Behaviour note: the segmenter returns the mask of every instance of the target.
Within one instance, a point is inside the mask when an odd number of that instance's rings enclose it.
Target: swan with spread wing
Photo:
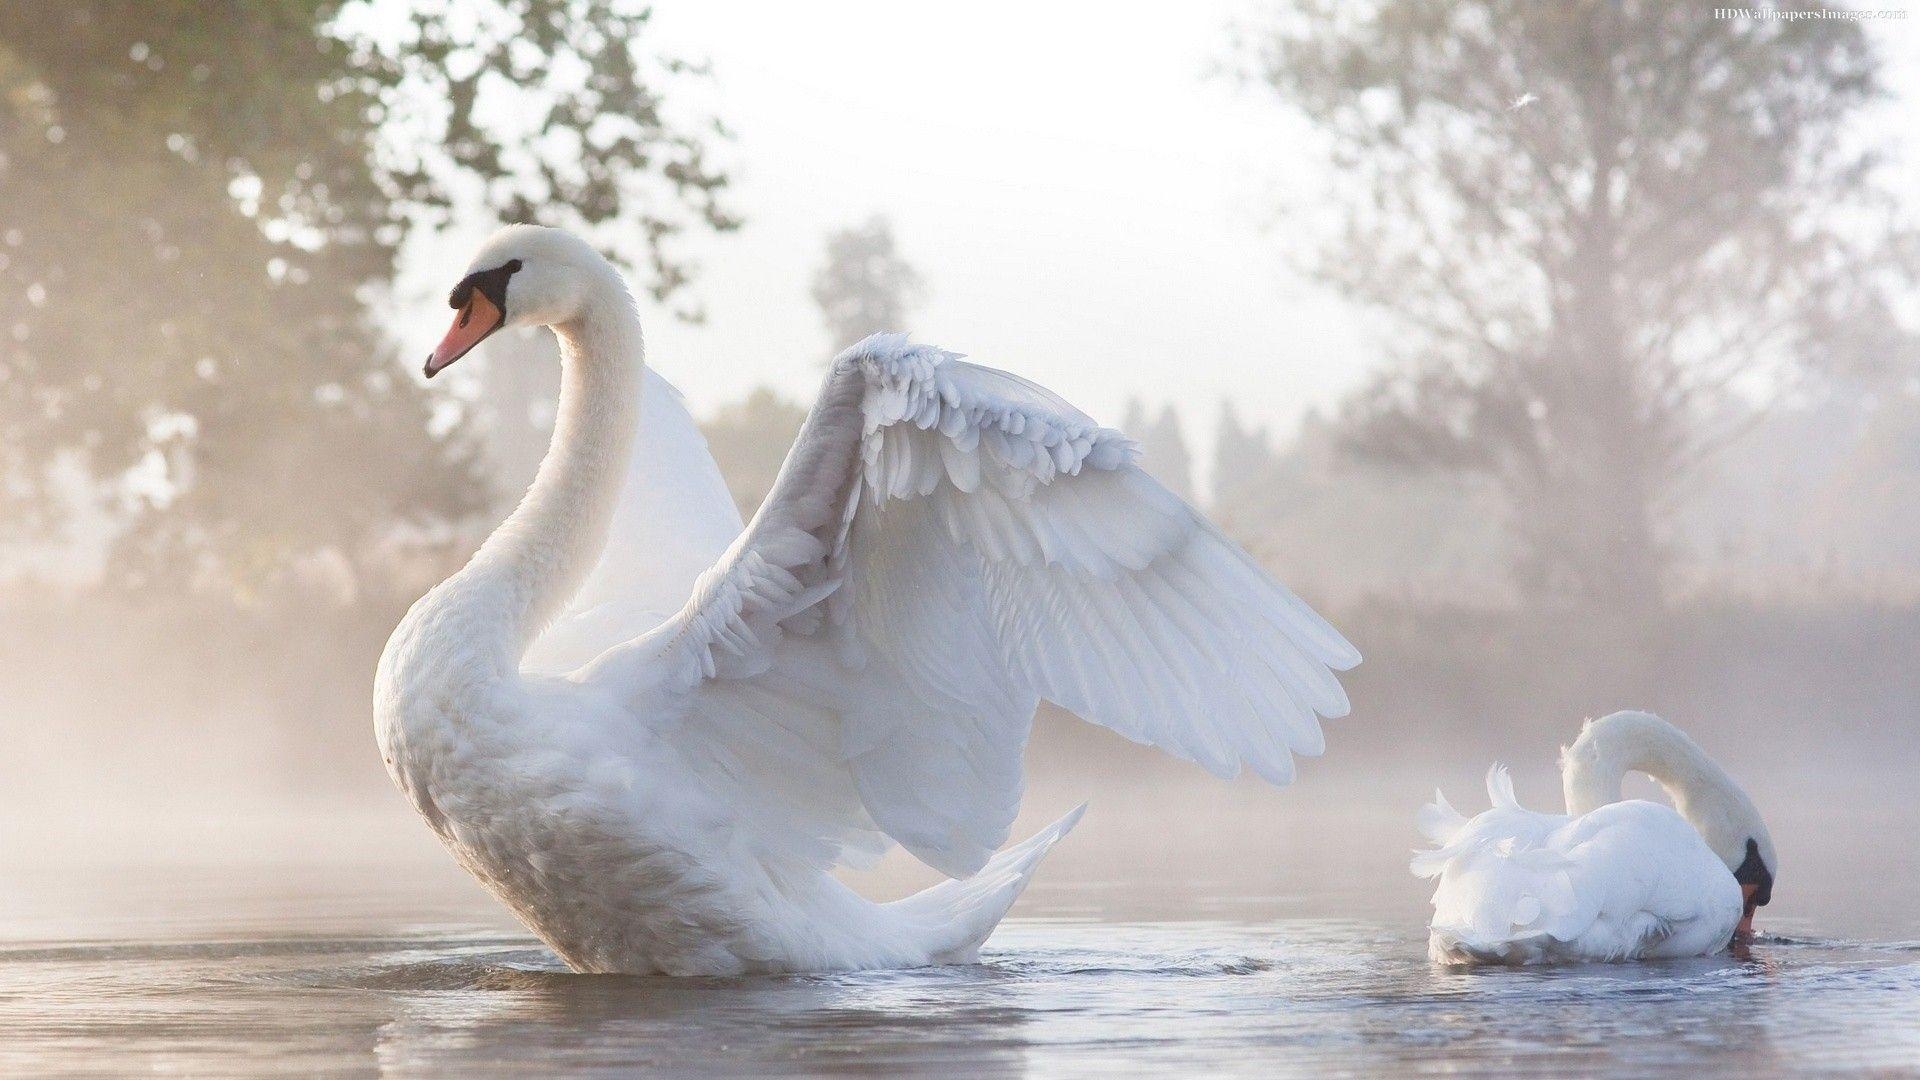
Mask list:
[[[838,357],[765,504],[744,528],[677,393],[644,366],[639,318],[624,280],[590,245],[558,229],[506,227],[486,243],[451,296],[456,321],[425,367],[431,377],[502,326],[549,325],[560,339],[564,376],[552,445],[523,501],[463,568],[416,603],[392,635],[375,676],[376,734],[390,775],[458,860],[578,971],[707,974],[895,967],[970,961],[1076,812],[1002,852],[1022,796],[1022,751],[1040,699],[1227,776],[1245,766],[1277,785],[1292,780],[1294,756],[1323,750],[1319,718],[1344,715],[1348,701],[1335,675],[1360,659],[1339,633],[1137,465],[1134,444],[1033,383],[888,334],[869,338]],[[831,875],[835,865],[869,862],[894,842],[952,879],[892,904],[868,901]]]

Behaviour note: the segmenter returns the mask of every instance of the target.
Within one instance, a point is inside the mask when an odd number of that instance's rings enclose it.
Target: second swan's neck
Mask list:
[[[1563,784],[1568,815],[1580,816],[1620,799],[1624,774],[1637,771],[1648,775],[1665,789],[1677,809],[1717,850],[1725,844],[1744,843],[1744,836],[1730,835],[1758,816],[1745,792],[1683,732],[1653,714],[1622,711],[1588,723],[1573,746],[1562,752]]]
[[[595,565],[603,549],[627,469],[635,433],[642,380],[643,346],[639,322],[630,297],[622,289],[591,304],[576,320],[554,326],[562,357],[562,382],[552,441],[536,476],[519,505],[447,586],[465,603],[478,605],[481,624],[488,627],[490,654],[515,667],[533,641],[565,607]]]

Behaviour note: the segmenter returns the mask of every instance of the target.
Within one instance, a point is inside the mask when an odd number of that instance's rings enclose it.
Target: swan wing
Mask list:
[[[534,642],[522,665],[531,672],[559,673],[574,670],[595,657],[611,643],[628,640],[657,625],[681,607],[698,575],[714,563],[743,529],[740,516],[703,437],[678,390],[650,367],[644,371],[637,435],[603,555],[566,612]]]
[[[1322,751],[1319,718],[1345,714],[1348,699],[1334,675],[1360,659],[1343,637],[1204,519],[1138,468],[1134,443],[1029,382],[890,335],[875,335],[839,356],[766,503],[724,556],[701,576],[683,610],[652,634],[602,659],[594,675],[655,703],[681,694],[688,719],[676,730],[679,746],[704,745],[715,774],[752,789],[780,821],[803,821],[820,857],[845,857],[885,833],[932,867],[957,877],[976,871],[1005,839],[1022,795],[1021,756],[1037,702],[1045,698],[1124,735],[1230,776],[1244,765],[1278,785],[1293,778],[1292,754]]]
[[[1581,910],[1594,912],[1592,919],[1578,938],[1580,956],[1593,959],[1694,956],[1724,949],[1744,908],[1740,886],[1694,827],[1670,806],[1642,800],[1629,800],[1606,805],[1573,821],[1556,841],[1568,850],[1571,862],[1569,888],[1586,900]]]

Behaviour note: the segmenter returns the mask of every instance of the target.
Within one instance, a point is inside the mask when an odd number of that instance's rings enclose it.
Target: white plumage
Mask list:
[[[1435,962],[1523,964],[1694,956],[1722,950],[1771,892],[1773,844],[1750,801],[1683,733],[1648,713],[1626,712],[1589,723],[1562,759],[1569,814],[1539,813],[1518,805],[1507,770],[1496,764],[1486,777],[1491,808],[1468,821],[1438,792],[1417,818],[1420,830],[1436,847],[1416,854],[1410,866],[1416,875],[1437,879],[1429,949]],[[1629,770],[1647,771],[1672,792],[1679,809],[1643,800],[1619,801],[1620,779]]]
[[[1278,784],[1291,779],[1293,754],[1321,752],[1318,717],[1343,715],[1347,698],[1332,673],[1359,661],[1343,637],[1138,466],[1133,444],[1032,383],[890,335],[871,337],[838,358],[766,503],[743,532],[684,408],[649,374],[643,396],[638,322],[619,276],[583,243],[556,231],[513,226],[485,246],[469,277],[500,291],[505,322],[554,325],[566,367],[554,444],[526,500],[465,568],[414,606],[389,643],[376,684],[377,729],[391,773],[459,859],[576,968],[598,971],[702,973],[898,966],[970,959],[1076,813],[998,857],[1022,797],[1021,752],[1041,698],[1226,776],[1246,765]],[[872,904],[843,887],[828,871],[874,857],[892,841],[956,880],[894,904]]]

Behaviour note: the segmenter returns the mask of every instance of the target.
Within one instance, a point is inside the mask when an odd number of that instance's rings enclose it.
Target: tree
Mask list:
[[[1913,236],[1878,180],[1882,157],[1850,122],[1882,97],[1878,59],[1857,20],[1718,18],[1706,8],[1638,0],[1467,0],[1445,4],[1390,0],[1345,4],[1302,0],[1292,22],[1264,34],[1252,67],[1259,79],[1312,121],[1327,140],[1338,181],[1336,228],[1316,245],[1306,269],[1344,294],[1392,317],[1400,361],[1351,402],[1344,417],[1353,445],[1390,462],[1488,474],[1503,490],[1516,547],[1516,583],[1528,592],[1643,607],[1660,599],[1663,564],[1661,520],[1675,483],[1797,371],[1848,363],[1860,340],[1912,339],[1895,325],[1887,297],[1912,278]]]
[[[1271,483],[1276,460],[1266,429],[1244,427],[1230,401],[1223,402],[1215,440],[1213,475],[1213,508],[1216,515],[1234,518],[1260,501],[1261,487]]]
[[[756,389],[740,402],[721,408],[711,419],[700,426],[743,519],[750,519],[767,496],[807,415],[806,409],[763,386]]]
[[[925,285],[920,277],[898,252],[889,220],[876,214],[863,225],[834,231],[827,239],[827,261],[815,274],[810,294],[819,307],[834,354],[874,332],[904,330],[909,310],[925,295]]]
[[[1195,495],[1191,455],[1186,444],[1178,416],[1170,403],[1163,406],[1159,419],[1149,430],[1142,443],[1143,457],[1153,475],[1183,500],[1194,501]]]
[[[480,386],[476,411],[484,437],[484,454],[488,467],[491,502],[488,517],[495,522],[509,514],[526,492],[548,450],[556,418],[561,379],[561,361],[557,340],[548,331],[523,328],[494,335],[482,347],[477,370],[463,362],[470,374],[477,374]]]
[[[79,460],[126,520],[110,570],[116,582],[195,582],[245,596],[271,585],[303,557],[329,550],[368,570],[396,525],[454,521],[485,499],[471,449],[457,433],[430,427],[430,404],[368,315],[411,228],[444,223],[455,211],[638,234],[647,287],[662,300],[682,298],[690,270],[672,246],[681,231],[734,225],[718,201],[726,178],[705,161],[713,126],[670,118],[661,91],[694,69],[651,56],[645,9],[624,0],[494,0],[456,6],[317,1],[210,6],[184,1],[81,0],[58,4],[0,1],[0,477],[16,528],[54,536],[59,514],[46,484],[50,462]]]
[[[1178,417],[1171,404],[1164,404],[1157,420],[1149,422],[1140,400],[1129,398],[1121,429],[1140,443],[1142,465],[1150,475],[1183,499],[1192,501],[1194,497],[1191,456],[1185,442]]]

